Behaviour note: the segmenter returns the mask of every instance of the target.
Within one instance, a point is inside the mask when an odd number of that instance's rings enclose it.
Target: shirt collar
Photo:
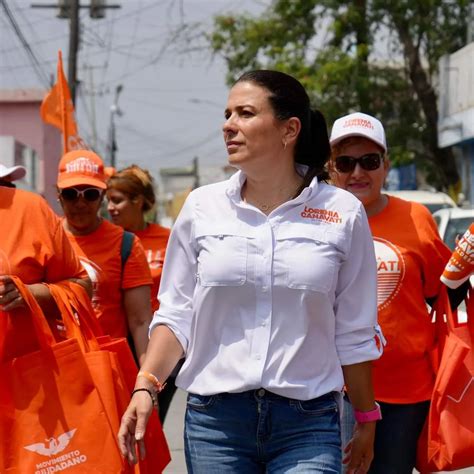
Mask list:
[[[240,204],[242,202],[241,193],[242,187],[246,180],[246,176],[244,172],[239,169],[235,174],[230,177],[226,191],[227,196],[236,204]],[[309,185],[303,189],[299,196],[295,200],[297,203],[304,202],[310,199],[317,191],[319,183],[318,182],[317,177],[314,177]],[[296,163],[296,169],[300,175],[304,176],[308,170],[308,166]]]

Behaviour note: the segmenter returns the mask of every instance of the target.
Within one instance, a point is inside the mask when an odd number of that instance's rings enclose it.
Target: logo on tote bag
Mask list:
[[[25,449],[47,456],[51,456],[58,453],[62,451],[66,448],[74,434],[76,429],[60,434],[57,439],[53,437],[46,440],[47,444],[49,441],[49,447],[44,443],[38,443],[27,446],[25,446]]]
[[[460,403],[463,399],[467,392],[470,387],[470,385],[474,383],[474,377],[471,377],[471,378],[467,383],[459,397],[460,398],[454,398],[453,396],[447,395],[445,396],[451,400],[456,403]]]
[[[52,457],[55,455],[65,450],[73,437],[77,429],[73,429],[58,436],[57,438],[53,437],[45,440],[45,443],[37,443],[30,445],[24,447],[25,449],[50,458],[49,460],[36,464],[36,469],[35,474],[47,474],[62,471],[79,464],[83,463],[87,461],[87,457],[78,450],[71,451],[57,457]]]

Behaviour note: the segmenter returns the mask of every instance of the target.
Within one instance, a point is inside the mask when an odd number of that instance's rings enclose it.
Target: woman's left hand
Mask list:
[[[373,448],[375,435],[376,422],[371,422],[367,423],[356,423],[353,437],[344,450],[345,456],[342,463],[347,464],[347,474],[363,474],[367,473],[369,469],[374,456]]]
[[[21,307],[25,307],[25,302],[23,298],[15,284],[12,279],[9,275],[0,275],[0,309],[5,312],[13,310]]]

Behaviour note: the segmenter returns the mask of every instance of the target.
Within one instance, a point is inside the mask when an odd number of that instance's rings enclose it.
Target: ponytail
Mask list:
[[[315,176],[319,181],[323,180],[327,180],[329,176],[325,167],[330,155],[330,146],[326,122],[322,113],[318,110],[310,109],[308,123],[302,129],[297,143],[295,161],[298,163],[308,166],[308,170],[305,176],[302,188],[307,187]]]

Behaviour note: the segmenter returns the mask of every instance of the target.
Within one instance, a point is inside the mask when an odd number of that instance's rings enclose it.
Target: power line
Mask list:
[[[78,94],[82,104],[82,106],[86,116],[88,124],[91,125],[91,129],[94,121],[93,118],[93,112],[90,111],[87,103],[86,100],[82,87],[78,87]],[[94,133],[93,129],[91,133]]]
[[[213,132],[207,135],[201,140],[197,142],[191,144],[185,147],[167,154],[168,158],[177,156],[183,153],[194,149],[199,146],[203,145],[207,143],[211,140],[216,138],[221,135],[221,131],[213,131]]]
[[[137,15],[135,19],[132,34],[131,42],[128,48],[127,54],[124,67],[122,74],[126,74],[128,71],[128,67],[131,55],[132,50],[132,46],[135,41],[138,28],[141,19],[141,15]],[[142,7],[142,3],[141,0],[140,1],[139,6]]]
[[[22,32],[14,17],[14,16],[7,3],[6,0],[0,0],[0,4],[2,5],[8,19],[13,28],[13,29],[24,48],[31,60],[35,72],[42,83],[46,88],[50,87],[48,75],[42,69],[41,65],[31,47]]]
[[[31,68],[32,66],[31,62],[27,64],[24,64],[18,65],[7,67],[9,66],[0,66],[0,71],[7,71],[23,69],[27,68]],[[43,61],[43,65],[53,64],[57,64],[57,59],[53,59],[55,60],[49,60]]]
[[[38,51],[38,46],[40,42],[35,30],[29,18],[25,13],[25,9],[18,8],[18,6],[15,0],[11,0],[12,6],[12,10],[17,14],[17,18],[19,18],[23,29],[25,24],[30,32],[30,38],[35,46],[35,50],[37,51],[37,56],[42,60],[41,55]]]
[[[119,45],[113,48],[111,48],[111,52],[120,55],[126,56],[128,55],[127,51],[122,51],[126,48],[127,50],[131,47],[135,47],[143,43],[149,43],[157,38],[157,35],[141,39],[132,44],[127,43]],[[102,39],[95,32],[94,36],[98,39],[94,42],[93,41],[89,44],[97,45],[101,48],[105,48],[105,44]],[[136,54],[131,56],[140,60],[150,60],[150,54],[138,55]],[[26,64],[22,64],[14,66],[13,65],[13,69],[23,69],[28,67],[32,67],[30,63]],[[103,50],[99,50],[89,53],[89,57],[96,56],[104,54]],[[42,64],[51,64],[56,63],[56,60],[45,60]],[[93,30],[83,26],[81,31],[91,33]],[[0,53],[13,51],[18,48],[10,48],[7,50],[0,50]],[[0,70],[7,68],[0,66]],[[51,41],[56,38],[52,38],[46,41]],[[60,36],[64,38],[64,35]],[[129,73],[128,75],[133,74]],[[9,70],[12,68],[8,68]]]
[[[166,110],[178,112],[189,112],[190,108],[188,107],[179,107],[171,105],[164,106],[161,102],[157,103],[156,102],[152,102],[149,100],[139,99],[128,97],[124,99],[128,102],[131,102],[140,104],[144,106],[155,108],[161,108],[162,110]]]
[[[65,33],[60,35],[56,35],[53,37],[48,38],[40,40],[35,40],[35,45],[38,46],[38,45],[54,41],[56,42],[61,39],[65,38],[66,37]],[[20,48],[20,46],[13,46],[2,49],[0,49],[0,54],[12,53]],[[42,60],[42,64],[46,63],[46,61]],[[52,62],[54,61],[50,61],[48,62]]]
[[[100,55],[104,54],[103,48],[107,48],[107,52],[110,56],[110,52],[120,55],[133,57],[139,60],[144,60],[145,62],[140,68],[140,70],[154,64],[159,61],[174,39],[169,39],[163,47],[161,53],[155,54],[153,59],[149,53],[144,55],[134,54],[130,54],[130,50],[144,44],[149,44],[161,37],[166,36],[162,33],[157,34],[112,47],[110,39],[107,44],[98,33],[96,28],[91,28],[81,24],[82,35],[86,33],[90,35],[90,44],[94,44],[102,48],[97,51],[88,53],[89,57]],[[103,84],[110,84],[129,76],[136,74],[136,70],[124,74],[116,79],[107,81],[102,81]],[[31,67],[31,64],[18,64],[7,69],[20,69]],[[118,18],[126,18],[122,16],[108,21],[104,21],[108,28],[118,21]],[[0,51],[1,53],[13,51],[18,48],[9,48]],[[56,63],[55,60],[42,61],[44,65]],[[125,17],[138,16],[139,10]],[[41,42],[53,41],[60,38],[56,37]],[[144,8],[156,7],[157,3]],[[0,71],[7,68],[0,66]],[[166,3],[164,0],[160,3]],[[91,38],[94,37],[95,41]]]
[[[115,22],[111,21],[108,26],[107,29],[106,37],[108,38],[108,44],[106,44],[106,51],[104,68],[102,72],[101,84],[102,83],[103,83],[110,61],[114,31]]]

